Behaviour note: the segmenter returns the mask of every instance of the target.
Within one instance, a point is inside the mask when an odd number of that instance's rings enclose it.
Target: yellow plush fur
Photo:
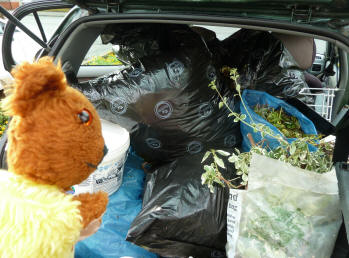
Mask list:
[[[7,258],[14,257],[23,258],[27,257],[36,258],[44,257],[51,258],[73,257],[73,247],[79,236],[82,226],[80,213],[78,208],[80,201],[74,201],[71,195],[64,194],[57,186],[38,184],[32,181],[27,180],[22,176],[11,173],[5,171],[1,171],[0,184],[0,195],[2,200],[0,203],[0,227],[3,234],[0,238],[0,258]]]

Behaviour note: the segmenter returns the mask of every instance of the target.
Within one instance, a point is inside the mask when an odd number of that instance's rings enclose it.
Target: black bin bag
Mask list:
[[[214,193],[210,192],[209,188],[201,183],[201,175],[203,171],[203,166],[201,162],[203,154],[196,154],[192,156],[182,157],[159,168],[147,176],[147,178],[143,200],[143,207],[141,211],[132,223],[127,235],[127,240],[132,242],[164,257],[187,257],[191,256],[203,258],[208,257],[225,257],[226,231],[226,214],[229,191],[228,187],[214,186]],[[235,174],[234,168],[227,163],[228,171],[221,171],[227,179],[233,178]]]
[[[239,123],[234,123],[234,117],[228,117],[229,111],[224,107],[219,109],[220,98],[217,92],[208,87],[209,83],[214,80],[221,95],[227,98],[227,102],[231,109],[238,111],[239,105],[232,89],[228,87],[223,76],[219,72],[221,66],[217,64],[214,57],[199,34],[186,25],[152,24],[126,24],[113,27],[107,27],[104,37],[105,42],[119,44],[124,62],[129,66],[125,69],[84,83],[76,85],[91,101],[96,107],[101,117],[110,121],[115,122],[131,131],[131,143],[137,153],[147,161],[155,163],[171,161],[182,155],[199,153],[206,148],[227,148],[239,146],[241,142]]]
[[[271,95],[283,97],[296,97],[303,88],[308,88],[304,75],[304,70],[300,68],[296,61],[284,45],[280,39],[269,32],[242,29],[217,44],[212,44],[211,49],[222,59],[222,63],[233,68],[237,68],[240,75],[238,80],[242,88],[245,88],[265,91]]]

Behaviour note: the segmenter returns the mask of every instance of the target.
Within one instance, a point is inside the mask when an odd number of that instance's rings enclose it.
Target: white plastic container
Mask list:
[[[124,165],[127,157],[127,153],[130,143],[130,139],[129,132],[124,128],[116,124],[101,119],[102,127],[102,133],[106,145],[108,149],[108,153],[107,154],[94,172],[84,181],[78,185],[73,186],[73,190],[74,194],[78,194],[88,192],[93,193],[101,190],[106,192],[110,195],[117,191],[121,185],[123,177]]]

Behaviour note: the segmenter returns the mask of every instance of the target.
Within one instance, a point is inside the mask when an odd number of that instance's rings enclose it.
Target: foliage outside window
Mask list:
[[[89,59],[81,64],[84,65],[89,65],[93,66],[94,65],[96,66],[101,65],[99,66],[106,65],[122,65],[122,64],[118,59],[114,53],[114,52],[111,51],[104,55],[100,56],[94,56]]]
[[[5,115],[2,109],[0,109],[0,137],[1,137],[6,129],[6,128],[8,124],[8,116]]]

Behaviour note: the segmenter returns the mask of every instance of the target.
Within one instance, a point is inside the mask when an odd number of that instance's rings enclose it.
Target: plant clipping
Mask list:
[[[247,115],[234,112],[220,93],[216,86],[216,82],[212,81],[208,86],[213,90],[215,90],[220,97],[219,108],[227,108],[229,111],[229,117],[234,115],[234,122],[238,122],[246,124],[256,132],[260,133],[263,139],[266,135],[277,139],[280,144],[279,147],[272,149],[267,146],[262,146],[262,142],[255,143],[251,135],[249,137],[253,148],[248,152],[241,152],[237,149],[232,153],[221,150],[211,150],[206,152],[203,158],[202,163],[210,156],[212,155],[214,162],[203,166],[205,171],[202,175],[202,183],[207,184],[211,191],[213,191],[213,184],[217,183],[223,186],[227,185],[230,188],[242,188],[246,186],[248,182],[248,172],[252,153],[255,153],[285,162],[300,168],[320,173],[324,173],[330,171],[332,164],[332,152],[333,146],[329,143],[319,141],[319,136],[305,135],[301,129],[298,120],[294,117],[290,116],[281,109],[275,110],[266,106],[255,106],[254,109],[258,114],[278,128],[285,136],[275,135],[267,125],[258,123],[247,123],[245,120]],[[226,169],[222,157],[227,157],[228,161],[234,164],[238,177],[231,180],[225,180],[218,169]],[[229,78],[235,83],[235,88],[242,103],[245,106],[241,96],[240,84],[238,82],[239,75],[236,68],[222,67],[222,74],[229,74]],[[314,145],[318,150],[311,152],[309,149],[309,144]],[[284,138],[297,138],[290,143]],[[233,182],[242,182],[238,185]],[[252,116],[248,114],[252,120]]]

